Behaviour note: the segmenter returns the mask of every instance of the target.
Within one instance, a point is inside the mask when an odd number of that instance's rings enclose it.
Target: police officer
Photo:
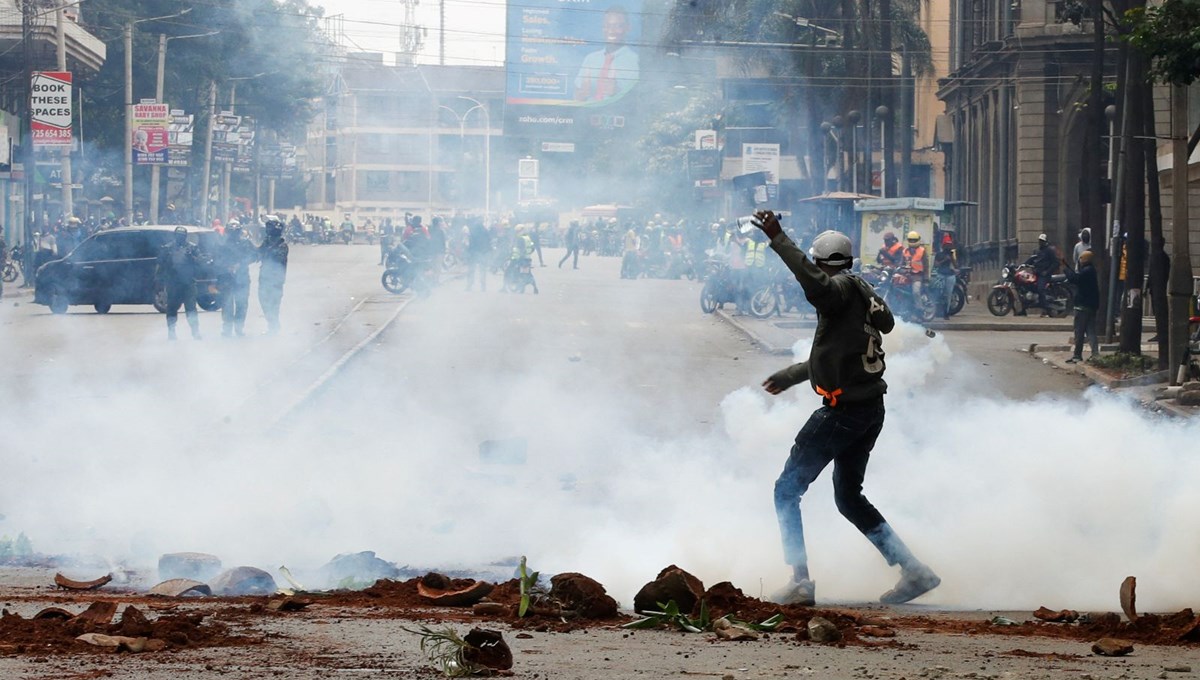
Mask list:
[[[196,291],[195,280],[200,264],[200,252],[196,245],[189,242],[187,228],[180,226],[175,229],[173,240],[161,248],[158,257],[156,271],[156,282],[166,291],[166,320],[169,340],[176,340],[175,327],[180,304],[184,307],[186,316],[193,338],[197,340],[201,339],[196,303]]]
[[[250,284],[249,265],[258,259],[258,253],[241,226],[232,223],[226,230],[225,239],[218,253],[218,267],[217,282],[221,298],[222,320],[222,337],[229,337],[235,333],[239,338],[244,335],[244,328],[247,312]]]
[[[283,224],[277,217],[272,216],[266,223],[266,237],[258,249],[258,257],[261,262],[258,293],[259,301],[268,324],[267,334],[272,335],[277,334],[280,328],[279,313],[287,267],[288,253],[288,246],[283,237]]]
[[[836,231],[825,231],[814,238],[809,259],[783,231],[777,217],[771,211],[759,211],[755,223],[770,240],[771,246],[797,279],[818,315],[815,339],[807,360],[778,371],[762,383],[766,392],[775,395],[806,380],[823,399],[823,406],[814,412],[798,434],[773,493],[787,563],[793,567],[793,579],[775,598],[777,602],[812,606],[815,602],[815,586],[810,577],[800,510],[802,497],[824,468],[833,463],[834,498],[838,509],[878,550],[890,565],[901,565],[901,577],[897,585],[880,598],[883,603],[894,604],[909,601],[940,585],[940,580],[929,567],[917,560],[861,490],[870,454],[884,423],[885,366],[880,337],[894,328],[894,319],[885,302],[861,279],[851,274],[852,246],[850,238]]]

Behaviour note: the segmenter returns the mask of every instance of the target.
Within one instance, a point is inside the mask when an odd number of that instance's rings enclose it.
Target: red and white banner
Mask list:
[[[32,140],[35,147],[72,147],[72,74],[68,72],[35,72],[32,77],[31,117]]]

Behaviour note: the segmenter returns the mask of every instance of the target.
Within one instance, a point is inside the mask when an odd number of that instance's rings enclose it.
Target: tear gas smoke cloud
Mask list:
[[[210,423],[240,406],[227,395],[250,390],[239,368],[281,348],[264,343],[234,347],[213,342],[164,346],[159,325],[126,348],[99,346],[86,318],[72,318],[50,346],[34,347],[8,324],[0,331],[6,346],[32,363],[22,383],[5,385],[0,420],[7,438],[0,533],[27,532],[42,553],[94,554],[149,567],[161,552],[192,550],[217,553],[227,565],[317,567],[338,553],[370,549],[399,564],[461,568],[523,554],[543,572],[580,571],[599,579],[627,606],[637,588],[670,562],[688,568],[709,584],[728,579],[753,596],[769,593],[785,580],[771,490],[795,434],[819,400],[804,386],[773,399],[756,387],[766,374],[747,370],[746,385],[698,415],[676,393],[702,388],[706,376],[683,372],[684,360],[668,351],[644,358],[615,343],[611,356],[564,362],[577,348],[574,328],[552,338],[533,338],[491,358],[439,349],[466,345],[455,307],[434,300],[409,307],[388,336],[390,362],[355,365],[281,436],[249,436]],[[889,416],[869,470],[865,491],[915,551],[944,577],[930,602],[945,606],[1114,608],[1117,586],[1126,575],[1138,575],[1142,608],[1169,609],[1194,603],[1200,591],[1190,572],[1200,554],[1190,520],[1200,504],[1190,486],[1200,467],[1193,454],[1199,426],[1151,417],[1120,399],[1094,390],[1078,402],[997,399],[939,337],[903,324],[888,337]],[[822,599],[870,601],[893,584],[896,575],[834,507],[828,471],[803,501],[813,570]],[[488,462],[477,455],[480,440],[527,437],[529,458],[523,466]],[[953,384],[930,379],[948,371],[959,379]],[[138,357],[98,364],[95,357]]]

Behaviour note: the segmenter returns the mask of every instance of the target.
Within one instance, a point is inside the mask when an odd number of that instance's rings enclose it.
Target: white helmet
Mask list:
[[[817,235],[813,241],[808,254],[819,264],[823,264],[834,267],[846,267],[852,265],[852,245],[850,239],[843,233],[831,230],[827,230]]]

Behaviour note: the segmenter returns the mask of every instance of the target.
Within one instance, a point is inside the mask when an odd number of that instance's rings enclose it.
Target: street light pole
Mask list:
[[[62,198],[62,212],[65,220],[73,216],[72,172],[71,163],[71,147],[62,150],[60,170]],[[56,41],[57,63],[59,71],[66,71],[67,67],[66,60],[64,19],[64,8],[60,7],[56,13]]]
[[[125,142],[123,151],[124,159],[124,214],[126,227],[132,225],[133,219],[133,178],[132,155],[133,126],[132,117],[133,104],[132,81],[132,37],[134,22],[129,20],[124,29],[124,49],[125,85],[124,89],[125,107]]]
[[[160,175],[160,167],[157,163],[151,166],[149,224],[158,224],[159,209]],[[155,102],[162,104],[164,95],[164,76],[167,39],[165,34],[160,33],[158,46]]]
[[[484,170],[485,188],[485,225],[489,223],[490,219],[490,177],[491,173],[490,154],[490,114],[486,107],[479,101],[470,97],[464,96],[459,96],[459,98],[475,103],[473,107],[463,114],[463,121],[475,109],[480,109],[485,118],[485,166]]]

